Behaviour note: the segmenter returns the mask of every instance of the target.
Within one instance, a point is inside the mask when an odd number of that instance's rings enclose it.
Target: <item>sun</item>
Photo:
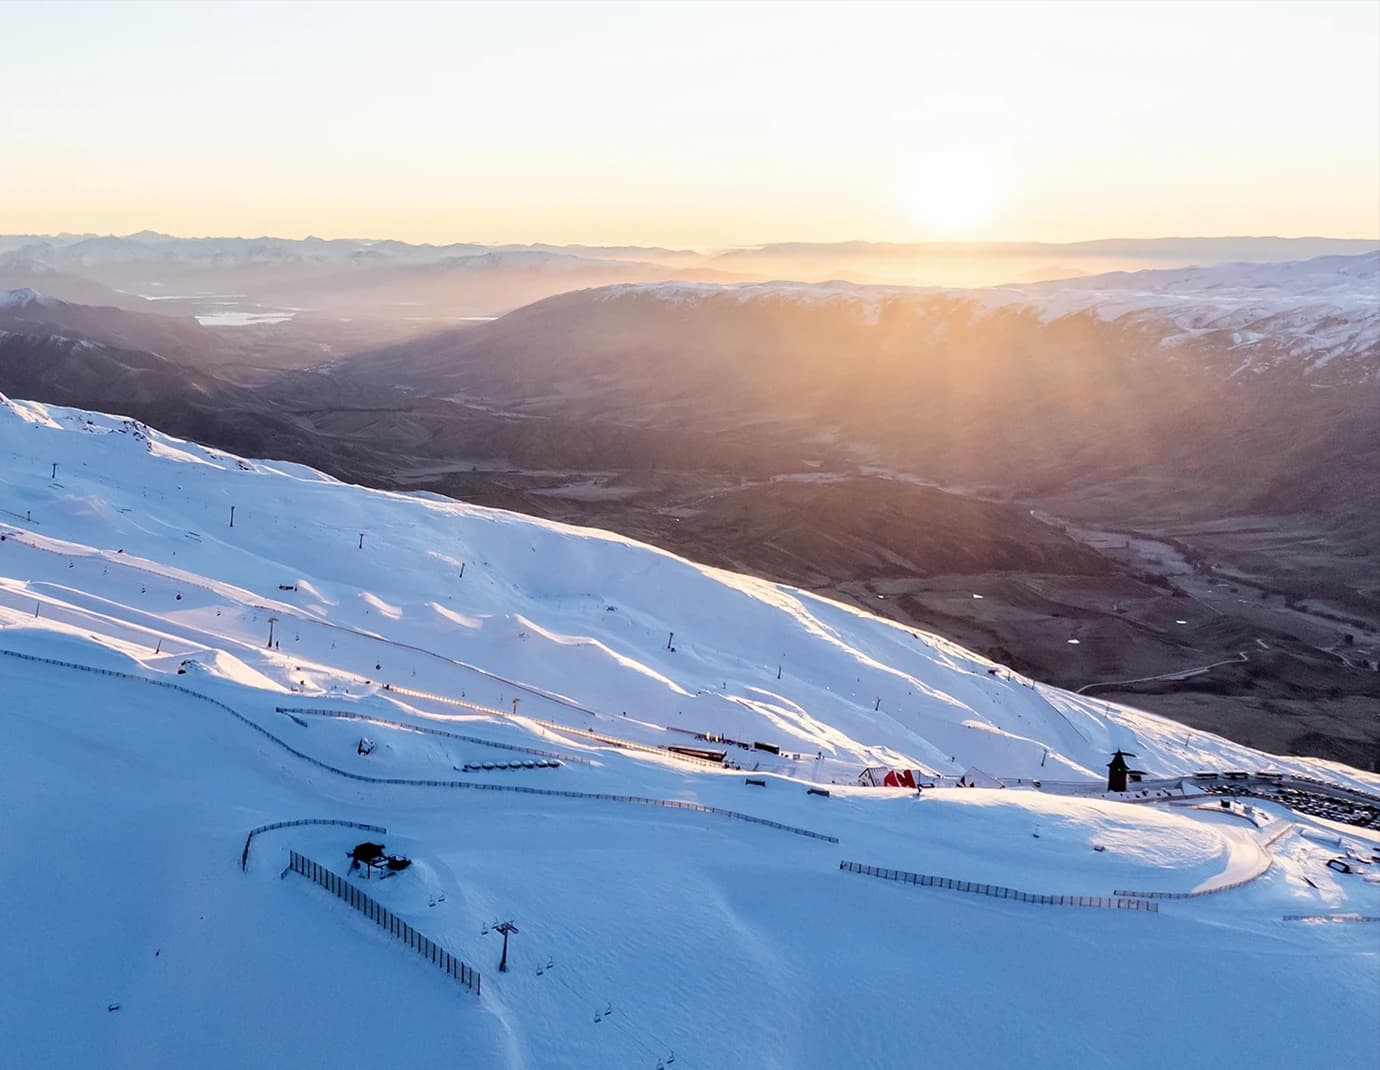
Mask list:
[[[993,169],[985,159],[968,154],[946,153],[932,156],[922,163],[912,188],[909,210],[911,216],[933,234],[948,237],[960,237],[970,233],[989,219],[995,209],[996,197]]]

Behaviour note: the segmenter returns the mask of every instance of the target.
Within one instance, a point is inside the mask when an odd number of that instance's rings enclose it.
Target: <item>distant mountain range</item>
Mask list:
[[[350,372],[434,396],[482,397],[521,409],[658,427],[735,428],[769,421],[820,441],[847,443],[857,456],[952,483],[986,486],[1003,493],[1079,493],[1093,487],[1142,485],[1143,507],[1274,512],[1380,498],[1380,253],[1269,265],[1248,264],[1127,274],[982,290],[944,290],[797,284],[623,286],[559,295],[470,330],[439,334],[356,358]],[[1336,522],[1371,528],[1353,513],[1337,513]]]
[[[256,237],[180,237],[147,230],[124,236],[87,234],[0,235],[0,266],[20,261],[68,269],[135,263],[177,263],[215,268],[252,263],[434,263],[492,253],[537,253],[596,260],[636,261],[679,266],[721,267],[727,271],[757,274],[753,266],[788,259],[823,261],[839,264],[972,258],[987,259],[1052,258],[1097,265],[1113,260],[1175,262],[1204,264],[1228,261],[1276,261],[1361,253],[1380,249],[1380,240],[1362,239],[1252,237],[1198,237],[1102,240],[1066,243],[1032,242],[788,242],[705,251],[648,246],[461,243],[416,244],[393,240]]]
[[[33,288],[68,299],[171,314],[278,311],[327,317],[419,320],[491,315],[567,290],[618,283],[668,280],[731,280],[743,277],[711,266],[697,254],[659,248],[573,246],[414,245],[394,241],[258,238],[179,238],[147,231],[127,236],[59,235],[0,236],[0,286]]]
[[[1117,239],[1064,243],[1023,242],[831,243],[782,243],[725,250],[708,261],[712,266],[761,279],[845,280],[861,283],[885,283],[911,285],[980,286],[1067,278],[1116,271],[1189,267],[1228,262],[1277,262],[1331,255],[1356,255],[1380,249],[1380,240],[1353,239],[1251,237],[1191,237],[1185,238]]]
[[[786,279],[915,285],[981,286],[1072,277],[1110,271],[1207,265],[1224,261],[1271,262],[1329,255],[1353,255],[1380,249],[1380,242],[1350,239],[1258,237],[1134,239],[1071,243],[783,243],[723,250],[699,251],[647,246],[452,243],[439,245],[368,239],[181,237],[144,231],[125,236],[74,234],[0,236],[0,287],[31,287],[70,300],[132,308],[152,300],[163,313],[283,310],[289,315],[417,320],[496,315],[560,292],[612,284],[669,281],[741,282]]]
[[[1374,381],[1380,373],[1380,256],[1379,252],[1351,257],[1330,256],[1307,261],[1107,274],[1064,281],[970,290],[797,283],[624,285],[565,294],[533,304],[481,328],[443,333],[365,359],[369,364],[430,391],[487,389],[531,399],[535,380],[587,394],[592,387],[614,398],[635,391],[643,375],[663,384],[666,392],[683,396],[681,379],[705,372],[710,393],[685,397],[689,406],[761,375],[788,395],[805,377],[877,371],[855,363],[866,352],[874,362],[909,356],[893,374],[912,377],[944,355],[973,360],[963,344],[996,334],[1006,336],[1012,355],[1041,337],[1071,332],[1108,338],[1134,335],[1132,350],[1160,352],[1159,365],[1256,382],[1274,372],[1304,379],[1309,387]],[[545,332],[561,333],[561,345],[541,345]],[[1107,360],[1126,359],[1125,346],[1107,351]]]
[[[922,242],[908,243],[853,241],[849,242],[790,242],[741,247],[718,252],[716,260],[741,264],[790,257],[825,259],[841,263],[849,260],[906,262],[919,259],[941,259],[955,256],[1016,259],[1021,258],[1056,257],[1072,262],[1121,260],[1208,263],[1231,261],[1276,261],[1372,251],[1380,246],[1380,240],[1307,237],[1238,236],[1234,237],[1171,237],[1142,239],[1118,238],[1073,242]]]
[[[217,267],[249,263],[403,262],[430,263],[503,251],[546,253],[605,260],[667,261],[699,255],[692,252],[653,247],[615,246],[498,245],[474,243],[414,244],[391,240],[257,237],[180,237],[147,230],[125,236],[84,234],[35,235],[0,235],[0,265],[11,259],[24,259],[57,268],[79,268],[113,264],[171,262]]]

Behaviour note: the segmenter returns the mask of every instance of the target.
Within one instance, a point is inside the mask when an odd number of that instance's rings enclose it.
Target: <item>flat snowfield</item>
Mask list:
[[[1322,761],[1270,756],[1142,713],[1049,689],[956,646],[786,587],[712,570],[617,537],[438,500],[361,490],[291,464],[237,459],[101,414],[0,399],[0,732],[8,749],[0,809],[16,863],[0,886],[0,959],[12,966],[0,994],[0,1033],[13,1066],[152,1067],[403,1063],[410,1066],[700,1068],[939,1064],[1055,1068],[1227,1058],[1279,1066],[1349,1061],[1380,1029],[1380,922],[1332,919],[1380,916],[1376,834],[1296,814],[1275,803],[1225,807],[1161,785],[1114,799],[1099,792],[1109,754],[1121,747],[1157,786],[1198,770],[1274,770],[1375,794],[1380,778]],[[396,876],[346,879],[482,975],[477,995],[335,895],[287,868],[293,850],[346,877],[350,847],[369,838],[414,863]],[[1054,905],[889,880],[839,869],[841,860],[1046,896],[1080,896],[1124,907]],[[911,769],[943,786],[964,775],[1008,788],[883,789],[857,786],[864,767]],[[388,832],[310,825],[271,830],[244,841],[255,826],[312,817],[367,823]],[[725,751],[734,768],[697,762],[667,746]],[[515,921],[505,973],[495,922]],[[1359,873],[1338,873],[1325,863],[1350,853]]]

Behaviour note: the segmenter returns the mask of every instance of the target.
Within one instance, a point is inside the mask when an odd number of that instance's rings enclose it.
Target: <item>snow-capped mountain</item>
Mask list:
[[[979,296],[991,308],[1009,304],[1037,309],[1046,320],[1085,313],[1159,334],[1172,326],[1178,330],[1160,335],[1161,346],[1178,347],[1198,339],[1215,340],[1243,359],[1232,374],[1261,373],[1282,362],[1290,362],[1306,376],[1314,376],[1334,360],[1350,361],[1349,375],[1362,381],[1380,379],[1380,252],[1357,256],[1336,256],[1276,264],[1230,264],[1172,271],[1143,271],[995,289]]]
[[[39,293],[33,289],[28,287],[16,289],[0,289],[0,309],[27,309],[34,306],[51,307],[56,304],[56,300]]]
[[[1365,381],[1380,376],[1380,252],[1352,256],[1331,256],[1286,263],[1233,263],[1207,267],[1115,273],[1046,282],[971,290],[858,285],[840,282],[814,284],[785,282],[731,285],[671,283],[610,287],[595,296],[606,302],[662,302],[682,308],[705,303],[793,307],[805,311],[830,310],[855,317],[863,327],[878,327],[885,311],[891,330],[902,316],[921,323],[945,320],[955,307],[974,303],[973,319],[1002,310],[1033,311],[1044,324],[1080,314],[1155,336],[1163,348],[1177,348],[1193,340],[1221,346],[1243,356],[1240,368],[1259,372],[1279,360],[1294,359],[1304,374],[1316,372],[1339,358],[1358,358],[1352,373]],[[1252,362],[1256,352],[1266,355],[1265,363]]]
[[[1126,1041],[1122,1017],[1089,1011],[1074,982],[1108,965],[1137,992],[1140,1058],[1249,1044],[1331,1061],[1380,1024],[1368,924],[1285,920],[1380,915],[1380,889],[1369,876],[1380,835],[1256,797],[1249,806],[1194,794],[1192,772],[1242,770],[1321,780],[1359,807],[1380,778],[1323,761],[1271,756],[1151,716],[1048,688],[949,643],[781,585],[705,568],[624,539],[436,498],[362,490],[290,463],[238,458],[99,413],[0,399],[0,729],[6,742],[5,825],[26,877],[6,882],[0,946],[31,982],[0,988],[8,1054],[18,1062],[144,1066],[388,1058],[405,1035],[412,1060],[468,1059],[490,1067],[822,1067],[906,1061],[919,1047],[938,1061],[1007,1066],[1015,1037],[1048,1039],[1019,1053],[1021,1065],[1054,1068],[1110,1058]],[[289,870],[289,849],[317,862],[482,973],[480,993],[461,987],[392,933]],[[413,863],[387,881],[348,875],[346,854],[367,835]],[[1119,747],[1147,777],[1125,794],[1103,792],[1108,756]],[[952,879],[933,888],[846,871],[841,861]],[[300,818],[367,822],[369,831],[317,825],[248,830]],[[497,970],[499,919],[517,922],[505,973]],[[931,788],[861,787],[894,770]],[[1037,897],[1078,896],[1083,906],[1053,905]],[[1356,873],[1326,867],[1349,853]]]

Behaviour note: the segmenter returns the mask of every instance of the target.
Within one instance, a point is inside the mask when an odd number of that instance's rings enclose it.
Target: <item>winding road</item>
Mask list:
[[[1222,660],[1203,665],[1161,674],[1131,679],[1093,682],[1080,686],[1075,693],[1086,694],[1092,689],[1121,686],[1160,680],[1182,680],[1201,674],[1219,666],[1246,662],[1250,660],[1246,652],[1240,650],[1236,657]]]

